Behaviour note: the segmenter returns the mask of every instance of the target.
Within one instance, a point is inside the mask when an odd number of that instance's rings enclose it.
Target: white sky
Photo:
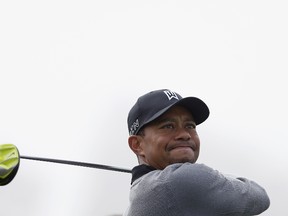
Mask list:
[[[271,200],[271,206],[262,216],[288,215],[287,205],[288,195],[287,123],[288,119],[287,87],[288,31],[288,4],[284,1],[227,1],[172,1],[168,0],[138,1],[97,1],[78,0],[26,1],[1,1],[0,6],[0,144],[14,143],[23,155],[74,160],[130,168],[138,164],[127,144],[128,132],[126,120],[129,109],[140,95],[155,89],[168,88],[185,96],[195,96],[204,100],[210,108],[211,114],[208,120],[198,127],[201,143],[201,155],[198,161],[223,172],[253,179],[266,188]],[[1,215],[17,216],[21,215],[38,216],[105,216],[123,213],[128,203],[130,174],[41,162],[21,160],[19,172],[11,184],[0,188],[0,199]]]

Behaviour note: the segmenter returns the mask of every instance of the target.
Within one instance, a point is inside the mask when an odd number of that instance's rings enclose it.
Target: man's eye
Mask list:
[[[196,124],[194,123],[190,123],[192,124],[188,124],[186,127],[191,129],[195,129],[196,128]]]
[[[174,128],[173,124],[166,124],[161,127],[164,128],[170,129]]]

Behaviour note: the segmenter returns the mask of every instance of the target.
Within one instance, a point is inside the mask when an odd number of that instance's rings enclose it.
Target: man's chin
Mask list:
[[[182,157],[180,158],[175,158],[173,161],[173,163],[188,163],[186,162],[191,163],[195,163],[197,160],[197,158],[193,157]]]
[[[188,162],[190,163],[194,163],[196,162],[198,158],[198,154],[194,152],[183,152],[180,154],[175,154],[173,155],[174,157],[173,161],[175,161],[175,163],[184,163]]]

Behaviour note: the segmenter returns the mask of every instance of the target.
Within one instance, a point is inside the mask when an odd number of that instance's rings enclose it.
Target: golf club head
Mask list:
[[[19,151],[18,150],[16,146],[12,144],[1,144],[0,147],[0,186],[6,185],[10,183],[13,179],[17,173],[19,167],[20,161]]]

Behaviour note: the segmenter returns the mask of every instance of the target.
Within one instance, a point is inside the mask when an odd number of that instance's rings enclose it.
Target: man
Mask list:
[[[200,141],[196,131],[196,126],[205,121],[209,115],[209,110],[206,104],[201,100],[195,97],[182,98],[179,94],[166,89],[161,89],[150,92],[140,97],[130,111],[128,117],[128,123],[129,135],[128,142],[131,149],[137,156],[139,165],[133,168],[129,207],[124,215],[129,216],[221,216],[225,215],[236,216],[247,216],[258,215],[267,209],[271,203],[266,192],[261,186],[254,182],[245,178],[238,178],[224,175],[217,171],[203,164],[194,163],[198,160],[200,145]]]

